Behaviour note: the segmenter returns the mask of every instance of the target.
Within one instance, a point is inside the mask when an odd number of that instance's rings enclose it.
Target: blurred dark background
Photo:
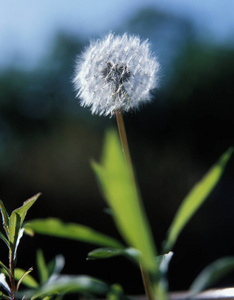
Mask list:
[[[145,206],[152,228],[156,243],[159,249],[168,228],[179,205],[188,192],[225,150],[233,144],[234,106],[234,53],[233,40],[223,43],[216,43],[200,37],[196,29],[188,19],[165,13],[154,8],[147,7],[138,11],[127,21],[114,30],[118,33],[126,32],[140,35],[143,38],[149,38],[162,66],[160,75],[161,88],[154,92],[153,103],[143,106],[140,111],[128,113],[124,115],[133,161]],[[107,128],[116,126],[114,118],[92,116],[89,110],[80,107],[71,82],[73,75],[75,58],[88,42],[85,37],[72,34],[64,31],[56,35],[46,55],[32,68],[20,68],[12,65],[2,68],[0,72],[0,197],[9,211],[19,207],[23,201],[41,191],[41,197],[27,216],[28,220],[34,218],[57,217],[65,221],[81,223],[118,238],[118,234],[109,215],[104,212],[106,205],[100,194],[95,178],[90,166],[90,159],[100,160],[104,134]],[[229,255],[234,255],[234,240],[232,236],[234,229],[234,158],[228,165],[224,175],[218,185],[205,203],[191,220],[177,242],[169,274],[170,290],[186,290],[197,274],[209,263],[218,258]],[[80,274],[87,274],[98,277],[110,283],[120,282],[127,293],[142,293],[143,289],[139,272],[134,265],[123,258],[118,258],[102,261],[86,261],[86,254],[96,246],[38,235],[33,238],[25,237],[20,245],[18,263],[20,267],[28,268],[35,264],[35,250],[40,248],[44,251],[46,259],[50,260],[57,254],[62,253],[66,259],[65,273]],[[234,272],[218,284],[218,286],[229,286],[234,284]],[[7,259],[5,249],[0,247],[1,260]]]

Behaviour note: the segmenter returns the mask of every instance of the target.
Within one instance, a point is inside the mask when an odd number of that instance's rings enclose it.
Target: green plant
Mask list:
[[[107,131],[101,163],[92,162],[92,166],[100,185],[102,193],[110,208],[113,219],[123,239],[124,244],[112,238],[80,224],[66,223],[54,218],[33,220],[23,226],[23,222],[27,211],[36,200],[38,195],[24,203],[22,207],[14,211],[9,217],[2,202],[1,209],[5,234],[0,235],[1,239],[5,242],[9,250],[9,268],[1,263],[3,271],[0,278],[1,285],[5,288],[7,295],[2,293],[2,298],[14,300],[22,282],[31,288],[23,293],[23,297],[34,299],[60,299],[67,293],[99,294],[99,292],[106,294],[111,298],[120,298],[124,295],[118,287],[109,289],[107,285],[99,280],[88,277],[61,275],[56,262],[53,268],[47,267],[42,253],[38,252],[37,258],[40,282],[38,282],[29,275],[31,268],[27,271],[15,269],[17,247],[24,231],[30,234],[34,232],[54,236],[78,240],[95,244],[102,247],[91,251],[88,255],[87,259],[104,259],[115,256],[123,255],[130,259],[140,268],[143,282],[148,300],[158,299],[163,300],[168,299],[167,274],[170,261],[173,255],[173,248],[182,230],[216,185],[224,171],[226,165],[234,149],[228,149],[184,199],[173,220],[161,248],[155,244],[136,180],[130,154],[122,113],[134,108],[138,108],[140,104],[151,99],[151,90],[157,87],[158,79],[159,63],[150,49],[148,41],[142,41],[138,37],[125,34],[121,36],[110,34],[103,39],[90,44],[77,60],[76,71],[73,82],[82,106],[90,106],[93,114],[114,116],[117,121],[119,137],[114,130]],[[214,263],[203,272],[195,281],[191,288],[192,296],[234,267],[233,258],[228,258]],[[10,287],[6,280],[5,273],[10,283]]]
[[[17,251],[19,243],[24,231],[23,224],[24,220],[26,216],[27,212],[30,208],[36,201],[40,194],[38,194],[28,200],[20,207],[14,210],[9,217],[5,207],[2,201],[0,201],[0,208],[2,216],[3,226],[5,233],[0,232],[0,237],[4,242],[8,248],[9,256],[9,266],[7,267],[4,263],[0,261],[0,265],[2,269],[2,273],[0,275],[0,283],[3,288],[7,294],[1,292],[0,295],[3,299],[9,299],[13,300],[16,299],[16,294],[18,291],[22,280],[32,271],[32,267],[26,271],[21,273],[17,284],[16,281],[15,274],[17,271],[16,269]]]
[[[167,289],[167,279],[166,277],[169,264],[173,254],[172,250],[180,234],[185,226],[194,214],[199,208],[216,185],[224,171],[226,165],[231,156],[233,149],[229,148],[208,171],[205,175],[194,187],[182,202],[173,220],[161,249],[156,246],[153,240],[152,235],[140,196],[139,189],[136,183],[133,171],[124,157],[122,151],[122,147],[117,136],[116,131],[107,131],[101,163],[91,162],[97,176],[103,195],[111,209],[111,214],[116,225],[126,244],[122,245],[119,241],[95,231],[82,225],[73,223],[64,223],[61,221],[53,218],[32,220],[25,225],[26,232],[32,232],[54,236],[58,237],[69,238],[98,245],[103,247],[92,251],[88,255],[88,259],[106,259],[114,256],[123,255],[133,261],[141,268],[143,280],[148,298],[153,299],[157,298],[163,300],[168,298]]]
[[[39,281],[30,275],[24,278],[22,282],[27,288],[27,289],[19,293],[19,296],[23,295],[26,299],[37,300],[35,299],[52,300],[61,300],[67,293],[74,294],[79,294],[84,296],[87,298],[91,298],[97,295],[107,295],[115,292],[115,287],[109,286],[105,283],[89,276],[79,275],[66,275],[60,274],[63,268],[65,263],[65,258],[61,255],[57,255],[53,260],[48,263],[46,263],[43,252],[39,249],[36,256],[37,268]],[[20,269],[15,274],[16,278],[19,278],[21,274],[26,271]]]
[[[49,300],[49,299],[60,300],[68,293],[81,294],[89,298],[95,295],[104,295],[111,299],[114,297],[125,298],[121,287],[116,285],[110,286],[103,282],[90,276],[78,275],[65,275],[61,274],[65,261],[63,255],[57,255],[52,261],[47,264],[41,250],[38,250],[36,258],[39,282],[30,274],[33,270],[32,267],[27,270],[16,267],[18,245],[24,232],[30,233],[26,228],[24,221],[27,212],[41,194],[38,194],[24,202],[22,206],[14,210],[9,217],[5,207],[2,201],[0,201],[0,206],[5,234],[0,231],[0,237],[8,247],[9,255],[9,265],[8,267],[0,260],[0,285],[4,291],[0,291],[0,299],[7,299],[11,300],[22,299],[29,299],[34,300],[38,299]],[[120,247],[120,245],[110,238],[104,236],[84,227],[80,226],[79,231],[80,236],[91,238],[102,245],[105,244],[114,247]],[[76,236],[76,226],[68,225],[64,227],[69,230],[70,234],[69,238]],[[61,237],[63,233],[63,225],[59,225],[59,221],[54,219],[50,221],[50,226],[54,224],[58,230],[61,226]],[[22,283],[26,288],[25,290],[19,290]],[[46,227],[46,221],[42,223]]]

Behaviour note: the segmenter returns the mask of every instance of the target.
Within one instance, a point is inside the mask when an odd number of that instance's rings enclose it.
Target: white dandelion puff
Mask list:
[[[81,105],[91,107],[92,113],[102,115],[112,115],[118,111],[128,111],[131,109],[138,108],[139,104],[151,100],[151,95],[150,90],[156,88],[158,83],[158,78],[159,64],[155,56],[150,50],[148,41],[141,41],[139,37],[134,36],[109,34],[102,40],[92,41],[87,48],[77,59],[74,82],[77,91],[77,95],[81,100]]]

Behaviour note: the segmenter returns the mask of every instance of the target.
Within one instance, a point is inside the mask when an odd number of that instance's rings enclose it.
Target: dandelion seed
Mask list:
[[[128,111],[132,109],[138,108],[141,103],[151,100],[150,90],[157,87],[158,79],[159,64],[155,57],[149,49],[149,44],[147,40],[142,42],[139,37],[133,36],[129,36],[125,34],[121,36],[110,34],[102,40],[98,40],[90,43],[89,47],[85,50],[77,60],[74,82],[76,90],[78,91],[77,95],[81,100],[81,105],[91,107],[92,113],[102,115],[112,115],[118,111]]]

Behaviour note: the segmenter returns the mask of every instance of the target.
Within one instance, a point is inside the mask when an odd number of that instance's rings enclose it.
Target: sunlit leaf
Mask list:
[[[15,259],[15,252],[18,239],[18,237],[20,233],[20,228],[21,222],[19,214],[15,213],[12,213],[9,222],[9,237],[11,254]]]
[[[17,288],[18,290],[19,286],[21,283],[30,288],[37,288],[39,285],[35,279],[30,275],[28,274],[34,269],[30,268],[30,269],[26,271],[22,269],[16,268],[15,271],[15,278],[18,282]]]
[[[3,226],[6,232],[7,236],[9,236],[9,228],[8,230],[9,224],[9,216],[5,207],[2,201],[0,199],[0,208],[2,216],[3,224]]]
[[[175,216],[175,217],[169,229],[168,234],[164,247],[164,253],[170,251],[173,247],[179,235],[184,227],[198,209],[202,204],[214,188],[219,180],[224,171],[225,167],[227,163],[230,158],[234,148],[229,148],[212,167],[202,179],[194,187],[183,201]]]
[[[27,212],[29,209],[35,202],[39,196],[41,194],[38,194],[24,202],[22,206],[14,210],[11,215],[9,221],[9,240],[12,246],[11,247],[12,252],[14,253],[16,247],[19,234],[23,224],[23,222],[27,213]]]
[[[155,267],[154,258],[156,254],[156,250],[153,241],[152,235],[150,229],[138,191],[130,171],[126,166],[118,136],[115,132],[109,131],[106,136],[102,160],[101,164],[91,163],[98,178],[105,198],[113,212],[113,217],[120,233],[130,247],[135,248],[141,252],[141,257],[142,263],[147,270],[150,271],[155,272]]]
[[[0,285],[4,288],[6,292],[10,294],[11,292],[10,288],[6,280],[5,274],[1,273],[0,276]]]
[[[219,259],[212,263],[203,270],[196,278],[192,284],[190,288],[190,297],[192,298],[197,294],[218,282],[220,280],[225,276],[229,274],[230,272],[234,270],[234,258],[233,256],[231,257],[226,257]]]
[[[108,291],[108,286],[104,283],[96,279],[86,276],[74,276],[62,275],[64,276],[60,276],[57,280],[48,282],[32,295],[31,296],[31,300],[33,300],[37,298],[41,298],[52,294],[56,295],[62,293],[60,294],[73,293],[84,293],[97,294],[102,295],[107,293]]]
[[[122,249],[116,248],[98,248],[100,249],[96,249],[88,253],[87,260],[105,259],[110,258],[117,256],[126,256],[133,259],[133,260],[138,262],[140,257],[140,253],[135,249],[131,248]]]
[[[63,238],[76,240],[86,242],[103,246],[112,247],[122,248],[123,246],[116,240],[108,236],[98,232],[86,226],[74,223],[65,223],[58,219],[54,218],[48,218],[46,219],[39,219],[33,220],[25,224],[25,230],[33,231],[36,233],[53,236]]]
[[[21,228],[24,221],[26,215],[31,206],[33,205],[40,195],[40,193],[37,194],[31,198],[24,202],[22,206],[18,208],[13,211],[10,217],[9,226],[11,226],[11,224],[10,224],[12,216],[16,215],[15,214],[19,216],[20,220],[20,226]]]

